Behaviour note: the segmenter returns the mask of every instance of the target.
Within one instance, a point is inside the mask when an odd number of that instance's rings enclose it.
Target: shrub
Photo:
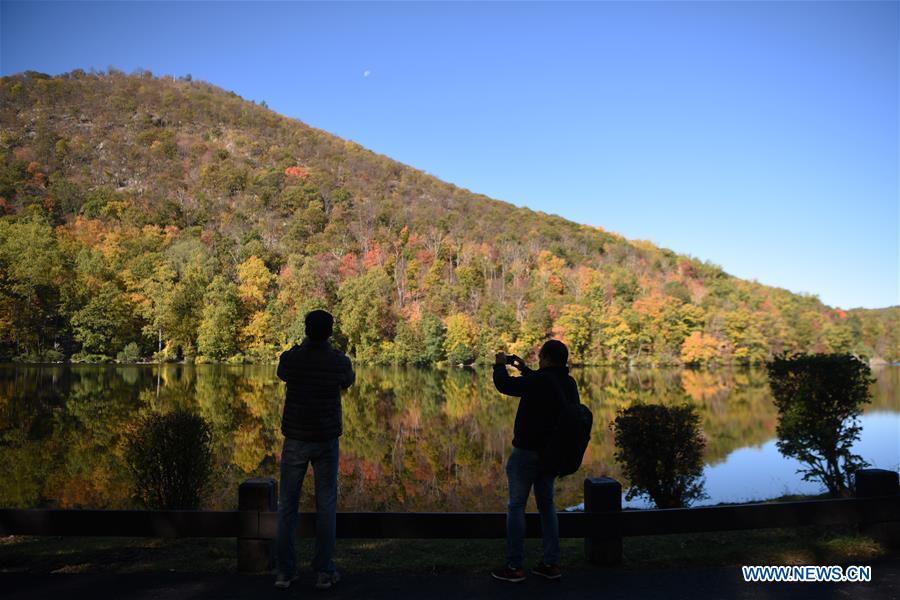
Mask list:
[[[148,508],[163,509],[197,509],[206,493],[212,469],[211,430],[209,424],[199,415],[180,410],[166,414],[149,414],[139,419],[126,446],[125,458],[134,479],[135,493]]]
[[[140,350],[138,346],[135,342],[131,342],[126,344],[122,351],[117,354],[117,362],[124,363],[136,363],[140,358]]]
[[[699,426],[699,416],[692,405],[670,406],[637,404],[621,410],[612,425],[614,429],[616,448],[615,458],[622,465],[624,475],[631,484],[625,498],[629,500],[637,496],[648,496],[660,508],[671,508],[684,507],[696,500],[704,498],[702,475],[704,441]]]
[[[862,411],[862,405],[871,401],[869,386],[873,381],[868,364],[849,354],[815,354],[777,357],[766,365],[774,402],[780,415],[777,427],[778,447],[781,453],[805,463],[809,467],[798,470],[805,480],[820,480],[833,496],[845,495],[849,492],[851,479],[856,471],[869,465],[859,456],[851,453],[852,444],[858,439],[861,428],[857,419]]]

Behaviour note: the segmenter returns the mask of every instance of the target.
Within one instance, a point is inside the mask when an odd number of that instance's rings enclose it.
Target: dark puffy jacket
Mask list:
[[[341,390],[350,387],[356,378],[349,358],[326,342],[315,342],[308,339],[281,354],[277,371],[278,377],[286,382],[286,396],[282,420],[282,433],[286,437],[303,441],[327,441],[342,435]]]
[[[547,444],[554,429],[564,401],[580,403],[576,382],[570,375],[567,367],[547,367],[534,371],[525,367],[519,377],[510,376],[505,365],[494,365],[493,382],[500,393],[520,398],[515,420],[513,446],[522,449],[536,451],[542,450]]]

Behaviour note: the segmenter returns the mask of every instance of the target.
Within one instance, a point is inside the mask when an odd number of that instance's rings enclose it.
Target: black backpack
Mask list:
[[[592,412],[584,405],[578,402],[570,401],[561,388],[555,377],[550,376],[561,398],[562,408],[547,444],[540,453],[540,462],[542,472],[560,477],[572,474],[580,468],[590,437],[593,420]]]

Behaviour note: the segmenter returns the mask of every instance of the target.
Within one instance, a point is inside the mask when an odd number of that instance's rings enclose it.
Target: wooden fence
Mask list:
[[[892,545],[900,542],[900,500],[897,472],[870,468],[858,473],[854,498],[732,505],[679,509],[621,510],[621,484],[611,478],[591,478],[584,481],[585,511],[559,513],[560,537],[584,539],[587,558],[595,564],[615,564],[621,561],[623,537],[632,536],[824,525],[859,525],[863,530],[880,536]],[[251,479],[241,484],[237,511],[49,510],[0,509],[0,535],[170,537],[222,537],[238,539],[238,566],[241,571],[261,571],[271,567],[277,526],[277,486],[273,479]],[[400,538],[433,539],[506,537],[505,513],[337,513],[337,536],[343,538]],[[299,531],[302,536],[315,535],[315,515],[306,513],[300,515]],[[526,536],[540,537],[539,514],[527,514]]]

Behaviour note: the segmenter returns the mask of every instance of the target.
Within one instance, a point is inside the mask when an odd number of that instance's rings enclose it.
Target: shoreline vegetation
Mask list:
[[[536,348],[549,337],[564,340],[575,363],[646,365],[756,365],[783,353],[850,353],[888,362],[900,361],[900,307],[843,310],[825,305],[818,298],[733,277],[714,264],[609,231],[508,204],[460,188],[204,82],[113,70],[97,72],[78,69],[55,77],[32,71],[0,78],[0,356],[0,360],[132,363],[138,360],[251,363],[269,360],[302,337],[302,317],[313,308],[326,308],[336,316],[335,343],[358,363],[423,365],[484,363],[500,348],[533,361]]]
[[[230,366],[278,366],[277,357],[270,360],[237,360],[233,361],[179,360],[159,361],[147,360],[121,361],[106,357],[101,360],[82,360],[32,361],[18,360],[0,361],[0,364],[5,364],[27,366],[102,365],[126,367],[131,366],[164,366],[168,365],[189,366],[193,365]],[[641,369],[687,369],[697,371],[722,371],[761,368],[765,363],[706,365],[687,364],[679,362],[665,363],[570,363],[569,368],[575,369],[610,368]],[[492,361],[479,361],[468,364],[454,364],[443,361],[430,365],[359,361],[359,365],[373,367],[378,366],[404,368],[460,369],[488,368],[492,365]],[[888,362],[879,358],[873,359],[859,357],[872,368],[900,366],[900,361]]]

